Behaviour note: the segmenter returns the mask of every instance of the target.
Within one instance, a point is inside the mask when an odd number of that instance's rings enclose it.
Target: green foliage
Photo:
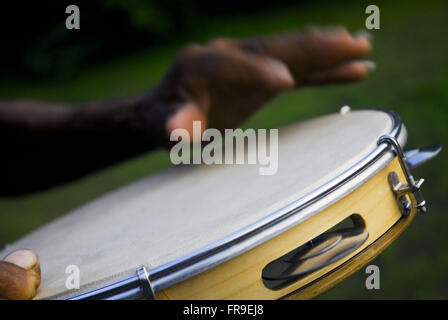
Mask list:
[[[160,2],[154,1],[156,2],[132,0],[128,1],[112,0],[105,0],[104,3],[105,8],[110,8],[124,12],[132,27],[137,30],[150,30],[157,33],[164,33],[169,24],[168,20],[169,20],[166,10],[162,7]]]
[[[2,18],[2,23],[6,26],[2,35],[3,46],[8,49],[2,52],[3,58],[0,63],[3,72],[2,77],[7,79],[13,76],[27,77],[31,81],[67,81],[78,75],[80,70],[89,65],[141,49],[163,45],[188,37],[193,29],[201,28],[204,17],[212,18],[224,15],[230,15],[240,11],[248,14],[260,8],[267,8],[274,5],[266,0],[260,0],[255,8],[250,4],[234,0],[228,0],[216,6],[205,0],[129,0],[125,1],[117,0],[77,0],[76,5],[80,8],[81,26],[80,30],[68,30],[65,26],[65,20],[68,16],[64,10],[73,1],[61,0],[57,2],[28,2],[25,11],[21,2],[8,3],[8,7],[4,11],[9,13]],[[293,0],[281,0],[275,4],[291,2]]]

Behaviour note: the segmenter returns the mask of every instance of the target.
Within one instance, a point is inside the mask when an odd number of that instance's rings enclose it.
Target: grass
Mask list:
[[[409,131],[408,148],[437,142],[448,146],[448,43],[446,39],[446,21],[448,17],[448,3],[441,1],[410,2],[406,1],[377,2],[381,12],[381,29],[373,31],[375,49],[372,58],[377,64],[377,70],[363,82],[347,86],[331,86],[319,88],[307,88],[282,95],[271,102],[245,125],[247,126],[269,128],[336,111],[343,105],[349,105],[354,109],[381,107],[398,111]],[[448,227],[447,204],[447,152],[442,152],[438,158],[415,171],[415,177],[425,177],[424,191],[429,205],[429,214],[418,217],[404,235],[374,261],[381,269],[381,290],[367,290],[364,285],[365,275],[362,270],[326,294],[321,298],[364,298],[368,299],[397,298],[448,298],[448,239],[446,232]],[[58,83],[30,83],[25,79],[16,80],[0,83],[0,99],[26,98],[74,102],[123,96],[144,90],[154,85],[163,74],[172,57],[182,44],[173,42],[170,46],[150,49],[93,66],[81,71],[78,77],[68,82]],[[76,207],[105,193],[170,165],[167,152],[159,151],[104,170],[81,180],[48,191],[12,199],[0,198],[0,242],[11,242],[35,228]],[[269,34],[302,27],[306,25],[346,25],[350,30],[363,29],[367,3],[344,5],[339,2],[319,4],[308,3],[250,16],[237,15],[212,21],[204,18],[188,39],[192,42],[204,42],[213,37],[220,36],[246,37],[252,35]]]

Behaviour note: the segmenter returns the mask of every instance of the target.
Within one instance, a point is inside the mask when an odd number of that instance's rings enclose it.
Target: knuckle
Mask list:
[[[0,294],[1,298],[9,300],[27,300],[32,298],[37,294],[37,289],[40,285],[41,277],[38,273],[32,270],[26,270],[11,263],[6,262],[4,263],[0,263],[0,275],[3,275],[0,278]]]
[[[27,271],[24,277],[19,281],[18,288],[19,288],[17,297],[21,300],[27,300],[31,299],[36,296],[37,290],[40,284],[41,278],[37,273],[31,270],[27,270]]]
[[[211,40],[208,45],[215,48],[228,48],[234,45],[235,44],[235,40],[228,38],[217,38],[212,40]]]
[[[176,55],[174,59],[173,64],[175,68],[176,69],[181,71],[188,68],[192,64],[194,64],[197,59],[197,57],[201,55],[203,51],[203,47],[197,44],[188,44],[179,51]]]
[[[183,47],[179,52],[178,57],[190,57],[199,53],[202,51],[202,46],[198,44],[192,43],[190,43]]]

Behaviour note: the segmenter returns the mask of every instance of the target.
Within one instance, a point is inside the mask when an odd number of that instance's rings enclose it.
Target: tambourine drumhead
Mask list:
[[[143,264],[149,271],[175,264],[185,257],[221,241],[262,220],[333,179],[359,162],[377,147],[377,140],[381,135],[391,133],[395,123],[390,114],[382,111],[364,110],[343,114],[333,114],[279,129],[279,145],[278,172],[273,175],[258,175],[258,165],[187,165],[174,167],[122,188],[71,212],[34,232],[5,249],[0,255],[19,248],[29,248],[35,250],[41,259],[42,282],[36,298],[67,297],[75,293],[66,289],[66,266],[77,265],[81,272],[81,289],[79,293],[94,289],[135,274],[135,269]]]

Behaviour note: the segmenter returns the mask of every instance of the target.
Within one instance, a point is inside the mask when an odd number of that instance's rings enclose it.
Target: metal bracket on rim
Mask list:
[[[138,280],[139,278],[141,288],[143,292],[145,298],[151,300],[155,300],[155,295],[153,287],[151,282],[149,278],[149,274],[144,266],[142,266],[136,269]]]
[[[402,169],[406,177],[407,184],[400,183],[398,176],[395,172],[391,172],[388,177],[390,185],[395,195],[396,199],[401,211],[404,216],[409,216],[414,208],[422,213],[426,212],[426,202],[423,196],[421,189],[424,179],[415,180],[411,173],[402,149],[396,138],[390,135],[383,135],[378,139],[378,144],[386,143],[393,147],[394,150],[398,157]],[[408,199],[409,196],[410,202]]]

